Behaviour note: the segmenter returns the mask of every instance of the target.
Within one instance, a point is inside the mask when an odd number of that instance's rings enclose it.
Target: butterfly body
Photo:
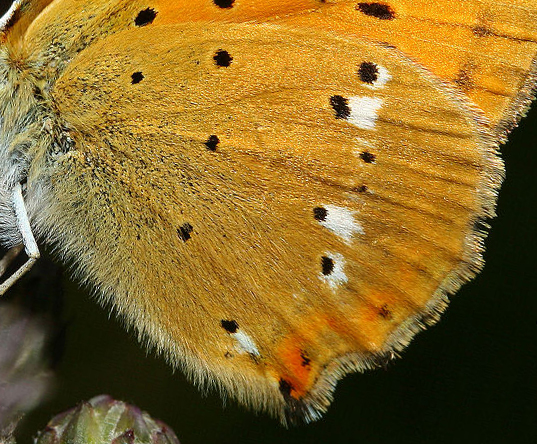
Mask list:
[[[373,36],[358,35],[352,20],[330,18],[351,7],[350,2],[270,2],[261,10],[249,2],[200,2],[199,7],[181,2],[59,0],[22,3],[6,29],[0,55],[2,133],[2,234],[7,247],[23,242],[11,197],[17,184],[25,183],[24,201],[33,232],[53,247],[66,262],[75,264],[77,276],[94,288],[101,301],[110,304],[147,341],[201,385],[216,386],[248,405],[285,418],[316,419],[329,405],[336,382],[347,372],[371,368],[396,355],[425,324],[435,322],[453,292],[480,269],[483,237],[482,220],[492,215],[504,168],[496,152],[498,141],[523,110],[508,114],[504,105],[482,110],[457,87],[415,61],[413,57]],[[525,67],[517,91],[524,90],[534,53],[519,56]],[[387,9],[376,7],[376,21],[393,22]],[[363,29],[372,18],[352,4]],[[527,101],[526,93],[508,99],[509,104]]]

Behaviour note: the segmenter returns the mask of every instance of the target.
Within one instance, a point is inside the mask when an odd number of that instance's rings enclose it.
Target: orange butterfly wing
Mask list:
[[[531,0],[500,2],[493,0],[444,0],[440,3],[421,0],[396,0],[376,2],[364,2],[337,0],[322,2],[316,0],[257,2],[223,2],[227,7],[220,8],[207,0],[195,0],[187,3],[156,1],[153,6],[163,14],[155,23],[168,23],[180,21],[272,21],[290,26],[322,29],[341,35],[352,35],[386,43],[397,48],[432,71],[441,78],[458,85],[485,113],[498,137],[503,140],[525,112],[533,96],[535,77],[535,57],[537,45],[537,5]]]
[[[243,403],[281,415],[296,414],[312,420],[328,407],[336,380],[349,371],[369,368],[399,351],[426,322],[435,322],[450,294],[481,267],[482,218],[491,216],[503,166],[494,154],[494,137],[488,133],[483,115],[454,87],[450,87],[392,47],[357,38],[373,19],[356,10],[348,16],[349,2],[326,3],[310,2],[234,3],[232,9],[209,2],[93,2],[66,0],[52,3],[31,24],[22,42],[6,40],[12,57],[26,62],[30,80],[43,92],[57,140],[69,135],[69,149],[50,160],[44,140],[37,144],[27,189],[32,215],[39,233],[79,266],[79,273],[141,333],[200,383],[219,384]],[[506,127],[506,109],[527,99],[532,68],[520,68],[518,88],[503,106],[479,104],[497,129]],[[454,58],[443,55],[436,37],[426,43],[446,62],[428,67],[437,73],[461,71]],[[411,30],[412,14],[399,31],[384,31],[369,36],[381,41]],[[532,64],[535,47],[520,58]],[[443,22],[438,37],[458,21]],[[460,53],[473,53],[462,39]],[[255,21],[272,21],[272,25],[258,25]],[[373,18],[380,23],[396,21]]]

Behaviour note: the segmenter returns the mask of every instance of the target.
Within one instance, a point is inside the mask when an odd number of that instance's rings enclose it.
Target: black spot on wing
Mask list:
[[[279,389],[281,393],[284,398],[285,399],[291,396],[291,392],[293,388],[292,384],[288,381],[282,378],[280,378],[279,383]]]
[[[455,84],[465,92],[467,93],[475,87],[475,84],[473,76],[476,68],[472,63],[467,63],[461,66],[454,80]]]
[[[320,221],[325,221],[327,216],[328,212],[325,208],[321,207],[317,207],[313,209],[313,215],[315,220]]]
[[[389,320],[393,318],[392,312],[389,309],[387,304],[383,304],[380,308],[379,311],[379,315],[383,318],[387,320]]]
[[[322,274],[326,276],[330,275],[333,272],[334,268],[334,262],[332,258],[325,256],[324,255],[321,259],[321,264]]]
[[[385,3],[375,2],[362,2],[357,4],[356,9],[363,13],[365,15],[376,18],[382,20],[393,20],[395,17],[395,12],[389,5]]]
[[[239,328],[238,323],[234,320],[221,320],[221,325],[228,333],[232,334],[236,333]]]
[[[305,351],[301,351],[300,355],[302,360],[301,363],[302,367],[306,367],[310,366],[311,362],[311,359],[310,359]]]
[[[209,151],[216,151],[217,147],[220,142],[219,138],[215,135],[211,135],[204,144]]]
[[[233,7],[235,2],[235,0],[213,0],[214,4],[218,7],[224,9],[229,9]]]
[[[135,25],[139,27],[145,26],[152,23],[156,17],[157,16],[157,12],[152,8],[147,8],[147,9],[140,11],[136,18],[135,19]]]
[[[336,118],[339,119],[346,119],[350,118],[351,110],[349,106],[348,100],[342,96],[338,95],[335,95],[330,98],[330,104],[335,112]]]
[[[368,191],[368,187],[365,185],[361,185],[354,188],[353,187],[353,191],[360,193],[364,193]]]
[[[217,66],[222,67],[229,67],[233,60],[233,57],[227,51],[220,49],[214,54],[213,58]]]
[[[369,62],[362,62],[358,70],[358,74],[362,82],[373,85],[378,78],[379,72],[378,67],[375,63]]]
[[[366,163],[374,163],[376,158],[377,157],[373,154],[367,151],[363,151],[365,152],[360,153],[360,158]]]
[[[144,76],[141,71],[140,73],[138,70],[138,72],[134,72],[131,76],[131,83],[133,84],[137,84],[141,82],[144,78]]]
[[[189,223],[185,223],[179,228],[177,230],[178,235],[181,240],[185,242],[191,239],[191,234],[193,230],[193,226]]]

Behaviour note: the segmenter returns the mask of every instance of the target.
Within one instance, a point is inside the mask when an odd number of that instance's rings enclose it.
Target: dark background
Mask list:
[[[230,402],[225,406],[217,395],[202,396],[181,374],[173,372],[163,361],[147,354],[110,314],[101,308],[82,290],[64,278],[65,296],[62,318],[66,324],[64,350],[57,366],[57,390],[50,400],[26,417],[19,432],[19,443],[29,443],[36,430],[42,429],[52,416],[98,394],[105,393],[135,404],[169,424],[175,431],[183,444],[274,443],[439,443],[537,443],[537,326],[536,269],[537,135],[537,107],[513,133],[508,144],[502,147],[508,175],[500,195],[497,218],[492,221],[492,231],[487,241],[486,266],[481,275],[457,294],[439,324],[416,338],[401,358],[386,369],[347,377],[338,385],[335,402],[322,420],[316,423],[287,430],[268,417],[255,415]]]

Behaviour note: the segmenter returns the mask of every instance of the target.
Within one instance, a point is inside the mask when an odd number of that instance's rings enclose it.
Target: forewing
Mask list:
[[[163,0],[154,3],[155,10],[159,12],[156,23],[199,20],[206,21],[271,21],[289,26],[325,30],[341,35],[351,35],[385,43],[397,48],[432,71],[441,78],[454,84],[483,110],[496,137],[502,140],[525,112],[533,97],[535,80],[537,45],[537,4],[532,0],[497,1],[493,0],[444,0],[440,3],[427,0],[393,0],[378,2],[361,2],[345,0],[284,0],[263,2],[261,8],[257,2],[238,1],[218,2],[203,0],[178,4]],[[228,7],[217,7],[217,2]]]
[[[341,36],[348,35],[384,43],[397,48],[444,80],[452,83],[482,109],[496,138],[503,141],[510,130],[525,113],[534,93],[537,46],[537,4],[532,0],[497,1],[493,0],[443,0],[440,4],[426,0],[394,0],[378,2],[360,2],[345,0],[274,0],[261,2],[244,0],[195,0],[172,2],[165,0],[114,0],[91,2],[84,0],[64,0],[53,2],[33,23],[26,40],[29,51],[38,50],[40,59],[50,57],[50,61],[55,60],[54,66],[63,66],[57,60],[62,58],[67,62],[82,49],[95,40],[124,29],[201,21],[210,23],[227,22],[271,22],[295,28],[321,29]],[[27,7],[39,10],[51,0],[23,1]],[[44,54],[42,49],[48,46],[50,50]],[[65,50],[59,55],[58,46]]]

